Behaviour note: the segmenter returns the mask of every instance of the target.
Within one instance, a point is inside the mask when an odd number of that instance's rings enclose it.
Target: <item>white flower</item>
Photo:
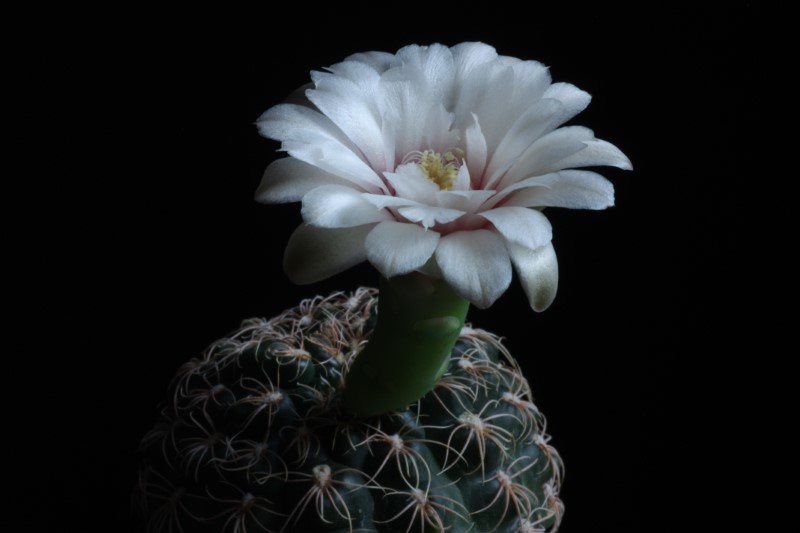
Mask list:
[[[291,236],[283,262],[288,275],[297,283],[313,283],[368,259],[387,278],[418,270],[444,279],[456,292],[479,307],[488,307],[508,288],[514,266],[534,310],[544,310],[555,297],[558,273],[550,223],[542,213],[544,207],[600,209],[613,205],[613,185],[599,174],[573,168],[608,165],[630,170],[630,160],[618,149],[581,126],[558,127],[587,107],[591,96],[569,84],[552,82],[547,68],[540,63],[497,55],[495,49],[482,43],[464,43],[449,48],[441,45],[404,47],[395,54],[372,52],[356,54],[322,72],[312,72],[313,83],[287,102],[270,109],[257,120],[261,135],[280,141],[290,156],[269,165],[255,197],[262,202],[302,201],[303,225]]]

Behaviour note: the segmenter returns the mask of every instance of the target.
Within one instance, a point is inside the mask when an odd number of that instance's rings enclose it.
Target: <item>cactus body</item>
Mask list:
[[[558,497],[562,468],[558,454],[548,443],[543,418],[531,401],[529,386],[495,335],[465,327],[455,346],[446,372],[433,391],[405,409],[363,419],[348,414],[341,404],[348,368],[374,329],[377,306],[375,290],[361,289],[350,295],[339,293],[309,300],[271,320],[249,320],[227,338],[214,343],[202,357],[184,364],[170,387],[167,402],[155,427],[142,440],[143,459],[136,499],[150,532],[234,532],[238,533],[285,532],[540,532],[557,530],[563,509]]]

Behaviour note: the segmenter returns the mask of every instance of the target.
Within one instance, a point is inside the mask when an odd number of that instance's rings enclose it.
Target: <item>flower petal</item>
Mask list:
[[[527,103],[528,107],[507,131],[492,156],[492,159],[485,173],[492,177],[487,186],[492,186],[501,173],[508,168],[508,163],[516,159],[540,137],[550,132],[583,110],[589,103],[591,99],[590,95],[570,84],[564,83],[556,83],[548,87],[540,101],[532,103]]]
[[[586,141],[594,140],[594,134],[590,129],[579,126],[571,126],[557,129],[545,135],[532,144],[502,179],[498,188],[504,188],[522,179],[559,170],[565,167],[559,165],[560,161],[586,148]]]
[[[523,207],[501,207],[478,214],[491,222],[497,230],[506,240],[532,249],[542,246],[551,241],[552,237],[552,228],[550,222],[541,212]]]
[[[535,311],[540,312],[549,307],[556,295],[558,284],[558,266],[555,252],[551,242],[534,250],[512,243],[506,243],[515,269],[531,306]]]
[[[467,127],[464,132],[466,149],[466,160],[473,187],[479,187],[483,176],[487,159],[487,148],[486,141],[480,127],[477,117],[473,113],[472,117],[474,122]]]
[[[441,238],[435,254],[435,258],[444,278],[456,292],[480,308],[487,308],[507,289],[512,277],[511,265],[507,249],[491,230],[477,230],[452,233]]]
[[[438,101],[442,101],[449,93],[454,80],[455,69],[452,52],[449,48],[439,44],[434,44],[427,46],[409,45],[399,50],[397,54],[398,58],[405,62],[410,64],[419,69],[423,77],[427,82],[431,90],[432,96]]]
[[[303,224],[297,228],[290,238],[284,257],[284,269],[291,281],[298,284],[310,284],[327,278],[350,268],[366,260],[365,239],[374,226],[373,224],[348,228],[319,228]]]
[[[327,185],[313,189],[303,197],[302,212],[303,220],[308,224],[320,227],[335,228],[350,227],[392,219],[391,215],[384,210],[379,209],[371,203],[366,200],[363,194],[351,188],[337,185]]]
[[[459,210],[421,205],[401,207],[398,209],[399,214],[412,222],[417,222],[422,224],[426,229],[432,227],[436,224],[445,224],[453,221],[463,216],[465,212]]]
[[[366,239],[367,258],[378,270],[382,275],[388,278],[398,275],[411,272],[423,266],[433,254],[439,241],[439,234],[434,231],[428,231],[415,224],[411,224],[392,221],[386,221],[378,224],[369,234]]]
[[[389,52],[371,51],[369,52],[355,53],[345,59],[345,61],[357,61],[369,65],[378,72],[381,73],[391,68],[398,66],[400,62],[396,55]]]
[[[496,194],[496,191],[490,190],[454,190],[450,191],[436,191],[436,204],[441,207],[460,210],[466,212],[477,212],[482,205],[490,198]]]
[[[498,56],[494,47],[480,42],[464,42],[451,47],[451,52],[453,56],[457,80],[461,80],[470,73],[478,66],[489,62],[496,59]]]
[[[531,183],[532,186],[519,188],[504,202],[504,206],[537,207],[558,207],[578,209],[590,209],[597,210],[606,208],[614,205],[614,188],[611,182],[599,174],[590,171],[574,170],[566,170],[555,173],[524,180],[518,184]]]
[[[556,128],[560,124],[559,117],[563,104],[553,99],[546,99],[537,102],[529,107],[513,124],[508,130],[497,147],[486,170],[487,174],[493,178],[485,185],[490,188],[499,176],[497,170],[507,166],[508,162],[515,160],[540,137]]]
[[[279,203],[300,201],[305,194],[318,186],[332,184],[349,185],[345,180],[311,165],[291,157],[286,157],[274,161],[267,167],[255,195],[257,201],[265,203]]]
[[[585,142],[585,148],[557,162],[558,170],[580,167],[595,166],[613,166],[625,170],[632,170],[632,165],[629,159],[617,147],[610,143],[599,139],[593,139]]]
[[[350,62],[350,65],[339,66],[343,69],[356,69],[362,71],[360,84],[340,75],[318,72],[312,73],[316,88],[308,90],[306,94],[309,100],[339,128],[353,143],[373,168],[379,170],[385,168],[382,134],[381,113],[376,104],[374,96],[380,77],[374,70],[360,62]],[[370,88],[363,88],[366,84]]]
[[[399,197],[410,199],[422,203],[431,202],[440,188],[432,181],[426,177],[424,173],[416,163],[408,163],[398,166],[395,173],[385,172],[384,175],[395,191],[395,194]]]
[[[501,188],[528,177],[571,168],[590,166],[614,166],[625,170],[633,169],[629,160],[618,148],[608,142],[596,139],[590,129],[578,126],[570,126],[557,129],[537,140],[522,156],[503,178],[500,185]]]
[[[291,104],[281,104],[270,109],[257,120],[257,125],[262,135],[282,142],[282,149],[287,151],[291,156],[355,183],[365,189],[382,190],[384,186],[380,178],[370,166],[357,154],[358,149],[338,128],[331,120],[321,113],[306,106]]]
[[[363,198],[370,203],[379,209],[383,209],[387,207],[394,207],[417,206],[421,205],[419,202],[406,198],[384,194],[376,194],[364,193]]]
[[[562,112],[559,116],[559,120],[563,123],[574,117],[588,106],[591,100],[591,95],[569,83],[557,82],[549,86],[542,97],[544,99],[553,99],[557,100],[563,104]]]

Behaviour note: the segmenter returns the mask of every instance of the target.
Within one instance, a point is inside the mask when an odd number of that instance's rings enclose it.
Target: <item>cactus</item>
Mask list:
[[[429,393],[407,406],[376,416],[353,416],[343,405],[348,371],[374,331],[378,304],[376,290],[362,288],[349,295],[342,293],[310,299],[272,319],[248,319],[233,334],[211,345],[203,355],[179,368],[157,424],[142,440],[143,457],[137,502],[147,521],[147,531],[158,532],[426,532],[430,531],[471,532],[541,532],[557,530],[563,508],[558,496],[563,466],[545,431],[544,418],[532,402],[530,389],[517,364],[494,334],[463,326],[442,375]]]
[[[590,95],[566,83],[553,84],[544,64],[502,56],[484,43],[403,47],[395,55],[375,52],[354,55],[312,77],[312,84],[263,114],[257,122],[261,135],[279,141],[289,157],[271,162],[255,195],[261,203],[302,202],[303,222],[289,238],[283,268],[294,283],[309,284],[333,276],[366,259],[381,273],[381,289],[313,298],[271,320],[252,320],[178,371],[157,426],[144,438],[138,501],[150,532],[226,532],[543,532],[557,530],[564,508],[558,496],[563,463],[548,441],[543,418],[534,405],[526,378],[495,335],[464,325],[470,303],[487,309],[507,290],[515,271],[533,309],[541,312],[553,302],[559,281],[551,225],[541,210],[550,207],[603,209],[614,204],[613,184],[598,174],[576,168],[599,166],[632,167],[626,155],[585,127],[558,127],[588,105]]]

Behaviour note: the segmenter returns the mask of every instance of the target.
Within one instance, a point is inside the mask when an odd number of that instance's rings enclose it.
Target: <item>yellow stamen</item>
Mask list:
[[[464,152],[459,149],[455,149],[441,154],[432,150],[426,150],[420,154],[417,163],[427,178],[438,185],[441,190],[450,190],[452,189],[460,167],[458,159]]]

